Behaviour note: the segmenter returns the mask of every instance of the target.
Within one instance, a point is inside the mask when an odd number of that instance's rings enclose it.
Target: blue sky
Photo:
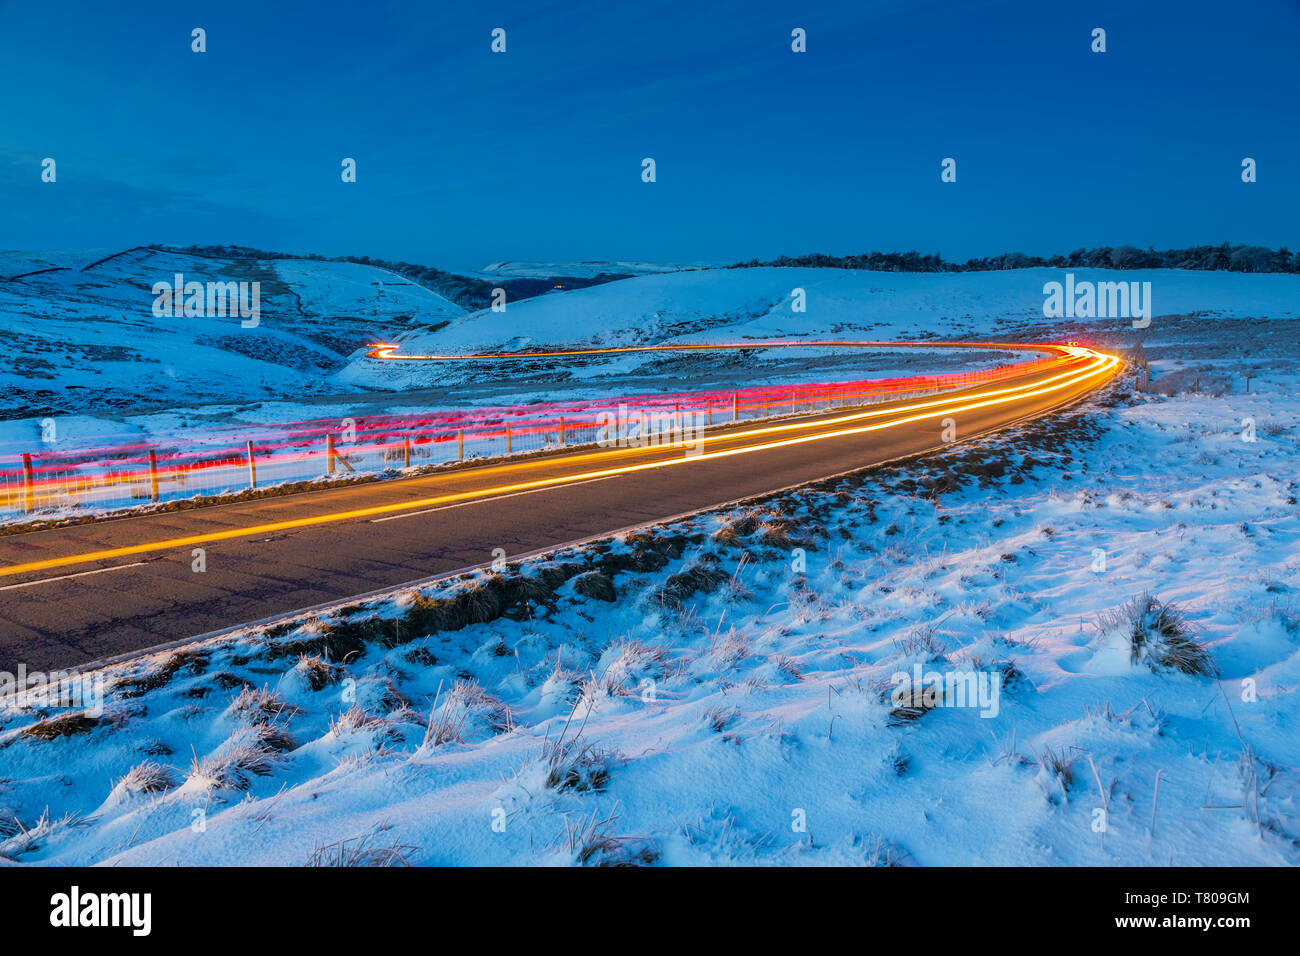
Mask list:
[[[957,259],[1009,251],[1044,254],[1093,245],[1177,246],[1228,241],[1300,247],[1300,0],[1087,3],[971,2],[695,3],[238,2],[28,3],[0,0],[0,248],[38,249],[165,243],[236,243],[294,252],[373,255],[465,270],[499,260],[622,259],[725,262],[807,252],[922,251]],[[1246,155],[1258,161],[1258,183],[1242,184],[1239,165]],[[792,28],[807,29],[808,53],[790,52]],[[208,52],[190,52],[191,28],[206,28]],[[507,53],[488,50],[493,27],[507,29]],[[358,182],[340,181],[342,157],[358,160]],[[641,158],[656,158],[658,182],[641,183]],[[1107,53],[1090,52],[1092,28],[1107,29]],[[957,159],[957,183],[940,182],[942,158]],[[42,158],[56,159],[58,182],[40,182]]]

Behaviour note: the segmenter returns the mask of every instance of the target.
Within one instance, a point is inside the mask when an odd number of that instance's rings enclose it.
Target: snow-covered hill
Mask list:
[[[615,283],[509,303],[503,313],[484,310],[459,317],[444,327],[416,330],[397,337],[405,352],[419,354],[514,350],[554,344],[620,345],[674,341],[731,341],[793,337],[858,337],[874,339],[1047,338],[1090,331],[1110,339],[1133,338],[1130,320],[1061,321],[1044,319],[1044,283],[1064,280],[1062,270],[1033,269],[975,273],[917,274],[767,267],[747,269],[700,270],[639,276]],[[1236,318],[1283,318],[1300,316],[1300,276],[1158,270],[1129,271],[1075,270],[1076,281],[1150,282],[1154,316],[1145,338],[1161,335],[1161,317],[1194,315]],[[385,363],[357,356],[338,380],[366,387],[428,387],[461,373],[443,366]],[[603,368],[630,370],[659,357],[631,356],[610,360]],[[806,311],[794,310],[800,288]]]
[[[330,378],[357,348],[415,325],[424,326],[458,316],[463,310],[444,298],[384,270],[346,263],[225,260],[137,249],[97,262],[95,254],[6,254],[0,258],[0,273],[10,276],[36,268],[60,268],[0,283],[0,419],[92,411],[99,414],[207,403],[248,403],[271,398],[308,396],[333,390]],[[239,316],[155,316],[153,286],[157,282],[173,283],[178,273],[188,282],[260,282],[260,313],[256,327],[245,327]]]

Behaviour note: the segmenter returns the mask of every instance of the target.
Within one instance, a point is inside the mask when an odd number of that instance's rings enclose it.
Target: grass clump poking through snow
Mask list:
[[[1129,644],[1130,658],[1133,663],[1144,662],[1153,669],[1171,668],[1186,674],[1200,676],[1213,676],[1216,671],[1206,646],[1193,636],[1180,610],[1174,605],[1163,602],[1150,594],[1143,594],[1102,618],[1102,628],[1124,634]]]
[[[258,690],[246,685],[228,707],[228,711],[231,715],[241,718],[252,724],[268,724],[293,715],[297,710],[276,693],[264,687]]]
[[[416,596],[404,613],[400,629],[408,640],[439,632],[458,631],[470,625],[490,623],[504,616],[514,619],[531,617],[531,608],[554,601],[554,585],[561,583],[562,574],[552,581],[537,577],[516,574],[506,575],[493,573],[468,587],[443,597]]]
[[[338,677],[338,669],[319,656],[313,656],[303,655],[295,665],[293,670],[302,678],[311,691],[317,692],[336,681]]]
[[[562,843],[564,853],[578,865],[628,867],[652,865],[659,860],[659,853],[650,846],[632,847],[635,841],[631,838],[614,835],[614,825],[618,818],[617,808],[602,819],[596,810],[589,816],[574,822],[565,821],[566,828]]]
[[[578,594],[588,598],[609,602],[613,602],[617,599],[614,585],[608,576],[599,571],[592,571],[577,576],[574,581],[574,589]]]
[[[1058,789],[1061,795],[1068,793],[1074,783],[1073,758],[1064,750],[1056,751],[1046,746],[1038,756],[1037,760],[1047,781],[1051,787]]]
[[[666,648],[630,638],[626,638],[610,644],[601,655],[599,677],[587,685],[594,686],[611,697],[629,693],[629,685],[635,685],[639,680],[647,677],[658,680],[664,677],[671,662],[670,652]]]
[[[545,784],[548,789],[559,791],[571,790],[579,792],[603,790],[608,783],[613,753],[577,737],[568,741],[562,740],[547,744],[543,751],[543,759],[546,771]]]
[[[488,693],[477,682],[461,680],[456,682],[441,705],[436,697],[426,729],[424,745],[431,746],[463,742],[468,734],[485,731],[489,734],[508,732],[512,725],[510,709],[498,698]]]
[[[381,826],[359,836],[316,847],[306,863],[306,867],[408,867],[412,865],[409,858],[418,848],[404,844],[378,845],[374,839],[385,827]]]
[[[123,697],[135,697],[167,685],[175,675],[186,669],[195,674],[201,674],[206,671],[209,661],[209,653],[188,649],[173,652],[159,667],[154,670],[126,681],[118,686]]]
[[[655,590],[652,598],[653,602],[669,610],[677,610],[681,608],[686,599],[698,592],[709,593],[730,580],[729,575],[717,568],[703,563],[696,563],[668,577],[663,585]]]
[[[500,617],[503,611],[503,602],[498,592],[500,585],[497,581],[485,581],[473,585],[453,595],[439,598],[417,595],[406,611],[402,623],[402,629],[411,639],[439,632],[458,631],[472,624],[490,623]]]
[[[171,789],[176,785],[169,768],[155,762],[146,760],[132,767],[117,785],[125,793],[160,793]]]
[[[617,757],[616,753],[596,746],[584,740],[582,733],[587,719],[571,739],[567,735],[579,702],[575,701],[574,708],[569,715],[559,737],[553,741],[547,740],[544,746],[540,763],[543,771],[543,784],[547,789],[558,792],[569,790],[578,792],[603,790],[609,780],[612,764]],[[588,708],[587,717],[592,713]]]
[[[275,769],[279,761],[278,755],[274,749],[253,739],[239,741],[200,762],[196,757],[191,768],[190,779],[206,786],[224,789],[247,790],[251,783],[251,776],[269,776]]]
[[[24,730],[24,735],[47,741],[52,741],[61,737],[68,737],[78,734],[88,733],[100,723],[99,719],[84,713],[70,713],[39,721]]]
[[[376,716],[359,706],[353,706],[335,716],[331,716],[329,723],[330,734],[336,738],[343,738],[355,734],[371,734],[387,739],[398,739],[388,719]]]

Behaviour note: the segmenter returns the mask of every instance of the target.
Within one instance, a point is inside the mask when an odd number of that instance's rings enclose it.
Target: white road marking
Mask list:
[[[109,572],[143,565],[148,562],[137,562],[129,564],[120,565],[60,576],[48,578],[0,587],[0,591],[4,591],[28,587],[36,585]]]
[[[488,503],[540,492],[557,490],[624,477],[620,475],[612,475],[568,484],[550,486],[486,498],[469,501],[411,512],[407,512],[374,519],[370,519],[370,523],[379,523],[409,517],[478,504]]]

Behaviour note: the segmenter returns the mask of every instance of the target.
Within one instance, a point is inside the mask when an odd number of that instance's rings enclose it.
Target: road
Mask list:
[[[516,556],[791,486],[940,447],[944,419],[954,419],[958,440],[966,440],[1075,401],[1112,377],[1119,368],[1115,357],[1081,350],[1078,363],[933,397],[711,430],[697,456],[679,445],[582,449],[452,470],[414,478],[369,483],[174,512],[120,518],[0,537],[0,670],[63,668],[490,562],[495,548]],[[196,549],[202,549],[205,571],[194,571]]]

